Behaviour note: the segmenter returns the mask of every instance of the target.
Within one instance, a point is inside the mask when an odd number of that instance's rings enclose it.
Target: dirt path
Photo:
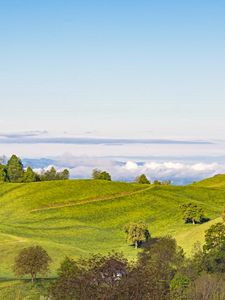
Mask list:
[[[81,205],[97,202],[101,201],[105,201],[122,198],[126,196],[131,196],[136,194],[141,193],[148,190],[152,188],[151,186],[137,191],[131,192],[123,192],[112,196],[112,195],[101,197],[99,198],[89,199],[82,201],[74,203],[73,202],[71,203],[63,204],[40,208],[31,210],[30,212],[32,213],[44,211],[56,209],[68,207],[80,206]]]

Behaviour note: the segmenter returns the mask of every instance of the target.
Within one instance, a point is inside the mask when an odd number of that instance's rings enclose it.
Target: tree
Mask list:
[[[225,242],[225,226],[223,223],[219,222],[210,227],[205,233],[205,240],[204,251],[209,251],[217,247],[218,247],[222,246]]]
[[[8,178],[7,169],[5,165],[1,165],[0,163],[0,182],[4,182],[8,181]]]
[[[225,241],[223,244],[212,249],[208,252],[204,252],[203,263],[203,267],[206,272],[211,273],[225,273]]]
[[[68,169],[64,169],[63,171],[57,173],[57,176],[59,180],[65,180],[69,179],[70,174]]]
[[[16,258],[15,257],[14,271],[17,276],[30,275],[33,283],[38,273],[46,273],[48,270],[49,264],[51,261],[51,259],[45,250],[40,246],[33,246],[31,247],[26,248],[22,249]]]
[[[7,164],[7,169],[8,177],[10,182],[22,182],[24,177],[24,174],[23,165],[20,159],[16,155],[12,155]]]
[[[92,179],[99,180],[104,180],[111,181],[111,176],[108,172],[99,170],[98,169],[94,169],[92,172]]]
[[[186,224],[192,222],[193,224],[200,223],[202,222],[204,213],[203,214],[203,209],[192,203],[187,203],[189,204],[183,204],[181,207],[183,214],[183,218]]]
[[[129,270],[129,266],[128,261],[124,258],[122,254],[112,252],[105,256],[98,255],[94,255],[87,259],[81,259],[76,262],[72,259],[66,258],[63,262],[58,272],[58,277],[52,287],[51,291],[51,295],[54,300],[59,300],[63,299],[67,300],[76,299],[105,299],[109,300],[120,299],[131,299],[120,297],[123,293],[123,281],[126,280]]]
[[[150,234],[148,229],[148,225],[142,222],[138,222],[140,223],[130,223],[124,227],[124,230],[127,235],[127,242],[129,242],[136,246],[135,247],[136,249],[144,242],[148,241],[149,237],[150,239]]]
[[[154,180],[154,185],[162,185],[162,183],[158,180]]]
[[[219,276],[219,274],[202,274],[191,284],[189,289],[187,291],[187,297],[181,299],[202,300],[220,300],[224,299],[225,291],[225,281],[223,277]]]
[[[136,182],[140,184],[150,184],[150,182],[147,178],[145,174],[142,174],[136,178]]]
[[[142,296],[135,299],[144,299],[165,300],[170,299],[168,296],[169,292],[169,288],[170,282],[173,278],[176,273],[177,269],[183,264],[184,258],[184,254],[182,249],[177,246],[176,240],[168,236],[165,237],[152,239],[147,243],[143,244],[143,251],[138,253],[138,271],[141,270],[142,274],[141,276],[137,275],[137,281],[139,281],[139,287],[142,291]]]
[[[57,172],[55,168],[55,167],[52,166],[50,169],[50,170],[45,171],[42,175],[41,173],[40,179],[41,177],[41,181],[49,181],[56,180],[57,178]]]
[[[33,170],[31,167],[28,167],[26,171],[24,173],[24,180],[22,181],[27,182],[34,182],[38,180],[38,176],[37,175]]]

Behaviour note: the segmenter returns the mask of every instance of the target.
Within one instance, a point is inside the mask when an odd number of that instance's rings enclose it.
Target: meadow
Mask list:
[[[145,185],[131,183],[111,182],[96,180],[77,180],[24,183],[4,183],[0,185],[0,277],[6,279],[15,278],[12,269],[15,257],[20,250],[25,247],[38,244],[45,248],[52,259],[51,270],[48,276],[54,277],[61,261],[67,256],[77,259],[80,255],[85,257],[94,253],[106,253],[112,250],[121,251],[130,259],[135,259],[137,252],[134,248],[126,243],[126,239],[123,229],[124,225],[132,221],[143,221],[149,224],[149,229],[152,236],[172,235],[184,249],[187,255],[190,255],[193,245],[196,241],[204,242],[204,232],[212,224],[220,220],[220,216],[225,202],[225,174],[188,186],[167,186]],[[200,225],[184,224],[180,207],[182,203],[194,202],[204,209],[206,217],[210,218],[209,222]]]

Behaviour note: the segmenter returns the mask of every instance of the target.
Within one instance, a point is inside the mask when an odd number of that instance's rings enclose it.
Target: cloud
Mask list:
[[[47,131],[40,131],[36,130],[38,131],[32,131],[18,132],[2,133],[0,133],[0,137],[9,139],[16,140],[19,138],[20,140],[33,137],[32,138],[43,135],[47,134]],[[3,142],[7,142],[7,140],[0,140]]]
[[[138,162],[133,160],[121,161],[104,158],[79,157],[75,157],[68,154],[57,158],[49,165],[46,165],[45,170],[53,166],[60,172],[64,168],[68,168],[72,178],[90,178],[93,169],[96,168],[110,172],[114,180],[128,181],[132,181],[139,175],[143,173],[152,181],[156,180],[170,180],[175,184],[185,184],[189,183],[213,176],[219,173],[225,173],[225,165],[217,163],[192,163],[173,161],[167,161],[163,162],[155,161]],[[42,171],[39,167],[38,172]]]
[[[130,170],[137,170],[138,168],[138,164],[137,163],[132,161],[128,161],[125,165],[125,167],[124,165],[125,169]]]
[[[84,137],[71,136],[65,132],[63,135],[55,136],[50,135],[47,131],[28,131],[25,132],[0,133],[0,143],[5,143],[33,144],[64,144],[87,145],[89,144],[94,145],[125,145],[139,144],[154,145],[209,145],[213,143],[211,141],[201,140],[197,140],[189,139],[191,140],[175,139],[140,139],[134,138],[135,139],[122,138],[105,138],[87,137],[86,135],[94,134],[94,132],[86,132]]]

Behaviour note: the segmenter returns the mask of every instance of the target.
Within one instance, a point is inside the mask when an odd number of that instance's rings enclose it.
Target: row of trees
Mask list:
[[[69,170],[65,169],[61,172],[57,172],[53,166],[50,170],[44,171],[40,174],[36,174],[30,166],[26,169],[26,171],[20,158],[13,154],[5,165],[4,163],[5,157],[0,163],[0,182],[30,182],[41,181],[56,180],[60,180],[69,179]],[[107,171],[103,171],[95,168],[92,172],[92,179],[99,180],[103,180],[110,181],[112,180],[111,176]],[[144,173],[139,176],[135,178],[135,182],[141,184],[151,184],[151,183]],[[159,185],[169,185],[172,183],[169,181],[162,181],[155,180],[152,184]]]
[[[76,261],[67,257],[62,263],[58,271],[58,276],[49,289],[49,298],[55,300],[65,300],[78,299],[85,300],[89,299],[126,300],[172,300],[201,300],[224,299],[225,291],[225,225],[222,223],[217,223],[209,228],[205,234],[205,244],[203,248],[196,244],[192,258],[185,257],[183,250],[177,246],[175,239],[169,237],[155,238],[145,237],[145,243],[142,245],[143,251],[139,252],[136,262],[130,262],[125,258],[123,254],[113,252],[106,255],[93,255],[87,259],[80,259]],[[41,246],[34,246],[22,250],[18,255],[15,260],[14,270],[17,276],[21,276],[30,274],[33,282],[39,273],[44,273],[48,270],[51,259],[46,251]],[[134,224],[127,229],[127,233],[136,226]],[[143,223],[142,229],[146,232],[147,229]]]
[[[141,174],[141,175],[136,177],[135,182],[141,184],[151,184],[150,180],[149,180],[145,174]],[[155,185],[171,185],[171,181],[168,180],[164,181],[154,180],[153,183]]]
[[[30,166],[26,170],[24,167],[22,162],[20,158],[15,155],[12,155],[6,164],[0,164],[0,181],[3,182],[13,182],[17,183],[24,182],[49,181],[47,180],[62,180],[69,179],[69,172],[66,168],[61,172],[57,172],[55,168],[53,166],[50,170],[44,171],[40,174],[36,174]]]
[[[110,181],[112,180],[111,176],[107,171],[103,171],[98,169],[93,169],[92,174],[92,179],[99,180],[105,180]],[[141,175],[136,177],[135,180],[136,183],[141,184],[151,184],[150,180],[149,180],[145,174],[141,174]],[[171,183],[171,181],[162,181],[156,180],[152,183],[155,185],[170,185]]]

